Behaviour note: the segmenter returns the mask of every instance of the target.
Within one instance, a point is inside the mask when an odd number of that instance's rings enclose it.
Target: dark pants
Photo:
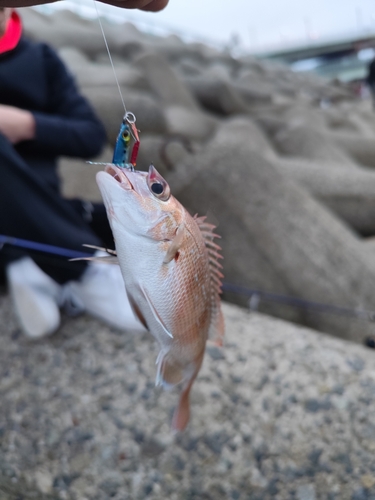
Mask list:
[[[0,234],[51,245],[81,252],[94,253],[95,250],[84,248],[82,244],[89,244],[114,248],[112,235],[106,215],[104,206],[100,204],[87,204],[78,200],[69,200],[62,198],[60,194],[43,180],[23,159],[4,136],[0,133]],[[87,266],[87,262],[69,262],[69,258],[32,250],[32,251],[12,245],[5,244],[0,251],[0,274],[4,280],[4,271],[7,264],[24,256],[29,255],[47,274],[60,283],[79,279]]]

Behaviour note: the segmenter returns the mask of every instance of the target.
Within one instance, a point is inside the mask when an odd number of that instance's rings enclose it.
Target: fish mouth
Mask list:
[[[134,188],[128,177],[126,176],[125,169],[117,167],[118,166],[112,165],[106,165],[105,169],[104,169],[106,173],[110,175],[113,179],[117,181],[123,189],[128,190],[134,190]]]

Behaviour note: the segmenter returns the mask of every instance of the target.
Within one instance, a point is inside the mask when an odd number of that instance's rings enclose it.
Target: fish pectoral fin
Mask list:
[[[88,248],[96,249],[94,250],[105,252],[110,255],[102,256],[97,256],[93,255],[92,257],[84,257],[69,259],[69,261],[92,261],[110,264],[114,264],[119,265],[119,264],[116,251],[114,250],[109,249],[100,247],[94,245],[86,244],[81,245]]]
[[[168,390],[175,386],[183,381],[184,377],[181,366],[168,357],[169,349],[162,349],[159,353],[156,362],[158,366],[158,370],[156,376],[155,385],[157,386],[161,385]]]
[[[131,295],[129,294],[128,293],[128,297],[131,308],[134,314],[139,320],[148,331],[149,329],[145,319],[138,306]]]
[[[164,332],[169,336],[167,337],[173,338],[173,336],[166,326],[163,321],[152,302],[151,299],[148,294],[144,287],[143,287],[141,283],[139,286],[141,291],[147,302],[150,309],[153,314],[154,317],[157,322],[162,328]]]
[[[181,223],[179,227],[177,229],[176,234],[170,245],[166,254],[163,261],[164,265],[169,263],[175,258],[179,251],[183,242],[184,237],[185,233],[185,224]]]
[[[156,378],[155,382],[155,386],[162,386],[168,390],[172,388],[183,380],[183,374],[181,369],[178,365],[168,358],[168,350],[162,349],[159,353],[156,362],[157,366],[158,365]]]
[[[86,244],[81,245],[88,248],[96,249],[94,250],[96,250],[105,252],[111,255],[117,256],[117,254],[116,250],[108,249],[109,248],[99,247],[94,245]]]
[[[107,264],[112,264],[119,265],[119,262],[117,257],[113,255],[107,255],[109,256],[105,256],[99,257],[101,256],[85,257],[81,257],[77,258],[69,259],[69,261],[92,261],[99,262]]]

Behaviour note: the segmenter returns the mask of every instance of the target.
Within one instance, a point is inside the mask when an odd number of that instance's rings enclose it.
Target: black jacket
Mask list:
[[[21,108],[32,112],[35,118],[36,126],[36,135],[35,139],[17,144],[15,148],[28,164],[37,170],[48,183],[57,189],[59,188],[59,181],[56,170],[56,160],[60,155],[88,158],[99,154],[106,141],[106,136],[104,128],[86,99],[79,93],[72,77],[54,50],[45,44],[35,43],[23,38],[15,49],[0,56],[0,103]]]

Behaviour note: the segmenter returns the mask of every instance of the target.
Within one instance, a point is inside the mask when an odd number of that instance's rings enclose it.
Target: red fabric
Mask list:
[[[22,33],[22,23],[20,18],[16,11],[13,11],[12,15],[7,24],[7,28],[5,34],[0,39],[0,54],[14,49],[17,45],[21,37]]]

